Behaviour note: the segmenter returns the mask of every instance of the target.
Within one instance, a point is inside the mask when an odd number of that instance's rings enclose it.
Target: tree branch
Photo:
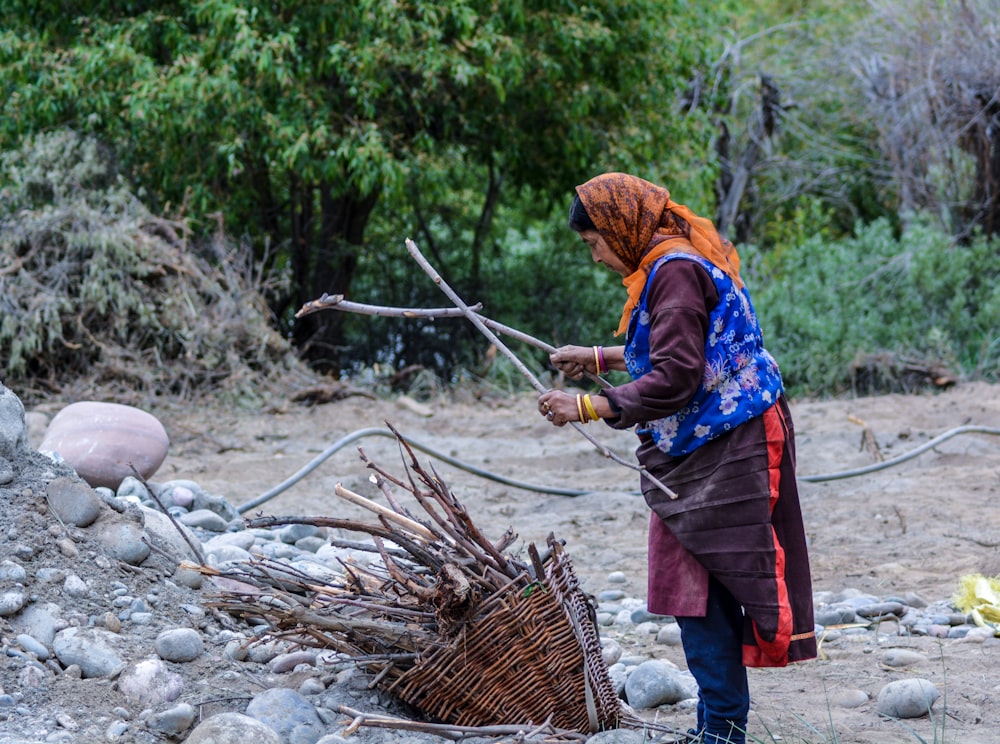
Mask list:
[[[405,243],[408,251],[417,263],[462,312],[471,323],[506,356],[539,393],[546,393],[547,389],[506,345],[487,326],[479,316],[444,281],[438,272],[430,265],[412,240],[406,239]],[[626,467],[638,471],[659,489],[672,499],[676,499],[678,495],[654,477],[642,466],[632,464],[617,456],[600,443],[584,429],[582,424],[575,422],[569,422],[577,431],[595,446],[602,455]]]

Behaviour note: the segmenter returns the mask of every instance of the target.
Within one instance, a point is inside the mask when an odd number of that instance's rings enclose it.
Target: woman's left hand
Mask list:
[[[560,391],[550,390],[540,396],[537,401],[539,413],[556,426],[561,427],[572,421],[579,421],[579,414],[575,396]]]

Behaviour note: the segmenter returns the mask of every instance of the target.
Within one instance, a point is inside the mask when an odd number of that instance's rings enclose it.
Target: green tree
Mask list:
[[[466,277],[473,293],[484,284],[482,250],[489,244],[495,213],[508,192],[562,193],[606,163],[665,162],[664,149],[673,141],[675,89],[703,53],[692,11],[684,2],[600,0],[583,6],[569,0],[447,0],[325,2],[304,0],[246,7],[232,0],[182,0],[164,3],[77,2],[73,12],[51,12],[27,2],[5,2],[0,17],[0,149],[9,149],[27,133],[67,125],[99,136],[117,147],[126,168],[156,208],[202,219],[215,215],[229,229],[260,236],[259,257],[288,268],[294,290],[271,301],[275,312],[287,321],[300,304],[325,292],[349,294],[366,249],[366,232],[377,209],[392,213],[408,203],[418,218],[445,188],[456,167],[479,178],[465,195],[479,213],[467,241]],[[320,313],[294,324],[294,338],[305,356],[321,368],[336,369],[344,317],[338,313]]]

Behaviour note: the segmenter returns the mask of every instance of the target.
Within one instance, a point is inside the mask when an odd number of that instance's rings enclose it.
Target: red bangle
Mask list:
[[[603,346],[597,346],[598,351],[599,367],[598,372],[601,374],[608,373],[608,368],[605,359],[604,355]]]

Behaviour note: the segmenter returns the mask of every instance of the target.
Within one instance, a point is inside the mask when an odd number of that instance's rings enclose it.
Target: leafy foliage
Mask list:
[[[185,224],[156,218],[141,204],[116,175],[96,142],[65,131],[28,140],[22,150],[5,153],[0,163],[5,188],[0,193],[0,354],[7,383],[22,385],[31,397],[33,384],[60,391],[81,377],[110,388],[118,386],[125,396],[172,394],[183,396],[211,389],[249,396],[262,381],[296,367],[288,345],[270,326],[268,311],[252,275],[237,251],[226,251],[222,241],[211,244],[213,262],[195,253],[187,239]]]
[[[765,331],[765,341],[778,360],[788,385],[795,393],[830,394],[851,390],[851,366],[860,355],[888,352],[916,362],[943,366],[971,377],[997,379],[1000,370],[1000,289],[991,278],[1000,274],[1000,243],[979,236],[970,246],[960,246],[939,229],[917,221],[896,238],[890,224],[885,220],[858,227],[857,237],[835,241],[814,237],[775,256],[763,257],[747,251],[752,268],[748,275]]]
[[[677,72],[692,60],[686,43],[665,55],[662,47],[672,39],[689,41],[696,22],[686,4],[651,0],[601,0],[582,6],[568,0],[496,3],[483,0],[418,0],[403,4],[372,0],[348,3],[310,2],[248,7],[230,0],[182,0],[155,8],[140,2],[123,6],[96,1],[76,4],[78,16],[70,21],[17,3],[7,9],[8,32],[0,35],[0,88],[12,94],[0,108],[0,150],[26,132],[69,123],[119,145],[127,172],[148,192],[153,209],[182,205],[195,230],[211,229],[215,213],[255,238],[259,258],[288,266],[293,280],[288,292],[270,297],[277,317],[288,320],[301,303],[324,292],[349,293],[369,245],[365,231],[379,208],[388,223],[403,201],[444,189],[456,163],[483,177],[468,193],[479,207],[474,229],[448,251],[465,253],[470,280],[477,289],[483,277],[477,251],[490,240],[493,215],[507,191],[565,192],[613,150],[626,158],[643,146],[657,159],[668,139]],[[340,318],[310,316],[293,327],[297,344],[316,364],[335,368],[341,349]],[[265,243],[279,249],[264,258]]]

